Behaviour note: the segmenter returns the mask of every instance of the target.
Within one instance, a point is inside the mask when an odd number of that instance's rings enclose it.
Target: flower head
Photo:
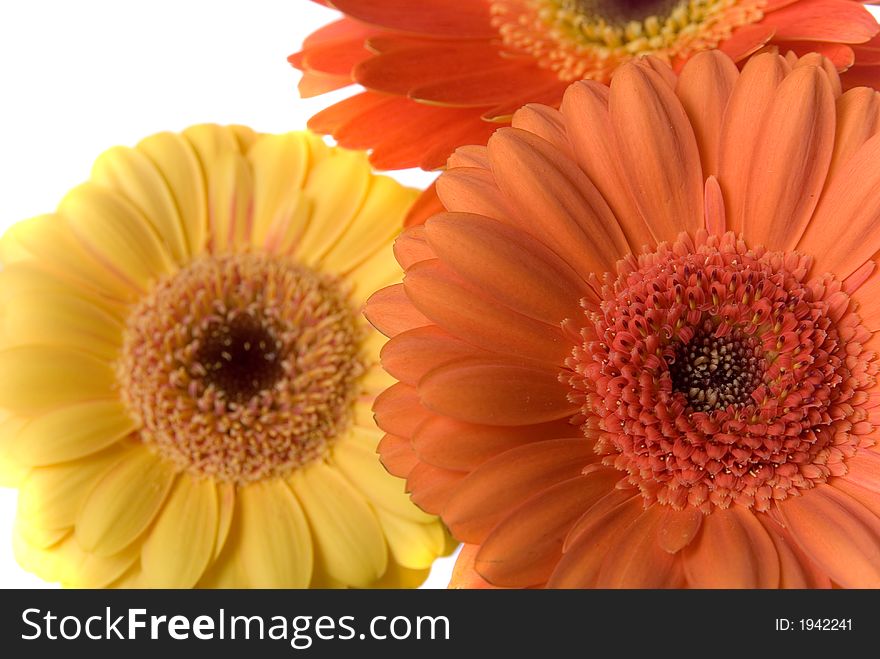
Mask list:
[[[15,547],[21,563],[44,578],[75,586],[205,587],[414,586],[421,582],[435,557],[447,551],[448,539],[440,522],[414,507],[374,455],[380,435],[370,416],[371,403],[386,381],[378,365],[378,336],[360,316],[366,293],[392,280],[397,270],[389,246],[416,192],[371,173],[364,154],[329,148],[310,134],[261,135],[244,128],[204,125],[149,137],[133,148],[113,148],[97,160],[90,181],[69,192],[55,213],[13,226],[1,240],[0,365],[4,375],[0,390],[0,464],[20,488]]]
[[[757,55],[740,72],[725,54],[710,51],[693,57],[677,76],[663,63],[649,61],[624,65],[608,88],[594,82],[575,82],[567,91],[560,109],[527,105],[483,147],[459,148],[437,185],[447,210],[402,234],[394,250],[406,272],[403,283],[381,290],[368,302],[367,315],[391,339],[382,350],[383,366],[400,381],[376,398],[376,421],[387,433],[379,448],[389,470],[407,479],[414,502],[443,518],[465,547],[453,584],[516,587],[877,587],[880,583],[880,452],[875,442],[878,414],[877,273],[880,160],[878,93],[862,87],[842,93],[835,66],[820,56]]]
[[[851,68],[844,78],[846,86],[877,83],[877,22],[862,5],[851,0],[422,0],[316,0],[342,11],[346,17],[312,34],[289,62],[304,72],[299,91],[307,97],[357,82],[367,90],[332,106],[312,117],[310,128],[333,135],[343,146],[373,149],[371,160],[380,168],[422,167],[428,170],[441,167],[455,147],[466,144],[484,144],[494,128],[509,121],[514,111],[528,102],[558,107],[567,86],[574,80],[589,79],[607,83],[620,65],[648,55],[678,69],[697,53],[716,48],[738,61],[762,49],[803,54],[816,51],[830,58],[840,72]]]

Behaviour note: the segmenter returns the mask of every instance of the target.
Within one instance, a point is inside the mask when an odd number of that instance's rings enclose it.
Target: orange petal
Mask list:
[[[658,545],[667,552],[673,554],[679,552],[689,544],[699,531],[704,515],[700,511],[689,508],[681,511],[668,509],[664,517],[659,522],[657,532]]]
[[[734,62],[738,62],[759,50],[770,40],[775,32],[775,28],[759,23],[740,26],[733,31],[730,38],[720,43],[718,49],[729,56]]]
[[[877,230],[876,220],[880,213],[880,135],[875,135],[861,146],[829,183],[810,223],[797,246],[798,250],[814,257],[813,273],[833,272],[839,279],[845,278],[869,260],[880,249],[880,234]]]
[[[577,540],[571,545],[566,544],[563,556],[554,570],[547,583],[547,588],[591,588],[595,586],[601,567],[611,547],[615,545],[621,534],[643,514],[644,509],[641,496],[629,498],[604,514],[590,520],[589,531],[577,535]]]
[[[580,476],[557,484],[533,497],[517,508],[495,528],[483,543],[477,555],[475,565],[478,573],[490,583],[500,586],[525,587],[545,583],[562,556],[562,545],[569,528],[594,498],[607,490],[604,486],[597,487],[596,479],[589,476]]]
[[[437,194],[436,187],[436,180],[423,191],[410,208],[404,221],[404,227],[411,227],[422,224],[430,217],[435,214],[444,211],[445,209]],[[401,262],[402,265],[407,266]]]
[[[390,473],[401,478],[406,478],[418,462],[418,458],[412,448],[410,440],[392,435],[386,434],[379,443],[377,447],[381,462]]]
[[[626,178],[633,196],[643,216],[650,219],[650,227],[656,241],[674,239],[683,229],[693,234],[703,225],[703,172],[696,140],[686,112],[672,90],[657,73],[638,66],[623,66],[612,79],[609,101],[611,120],[621,152],[621,159],[628,163],[630,170]]]
[[[720,186],[717,179],[713,176],[709,176],[706,181],[705,188],[704,211],[706,229],[710,235],[714,235],[721,236],[726,230],[726,215],[723,197]]]
[[[412,226],[397,238],[394,244],[393,250],[396,258],[402,267],[407,269],[418,262],[431,259],[436,258],[435,254],[428,243],[423,226],[420,224],[417,226]]]
[[[372,0],[332,0],[332,5],[341,12],[366,23],[408,33],[466,38],[493,37],[497,34],[490,21],[489,6],[482,3],[475,3],[470,0],[420,0],[417,11],[415,11],[411,0],[383,0],[379,2]]]
[[[834,487],[826,484],[819,486],[799,497],[790,497],[778,504],[778,508],[793,539],[808,556],[836,583],[846,588],[880,588],[880,519],[856,500]]]
[[[513,214],[510,204],[496,184],[495,178],[489,170],[472,166],[451,168],[440,176],[437,181],[437,193],[445,208],[451,211],[477,214],[501,220],[511,221]]]
[[[393,385],[377,396],[373,406],[376,423],[381,429],[390,434],[406,438],[411,437],[416,427],[427,417],[428,413],[420,404],[418,393],[415,388],[401,383]]]
[[[602,194],[612,209],[626,237],[632,253],[637,254],[646,246],[654,246],[656,242],[649,228],[649,224],[640,212],[624,180],[616,137],[612,129],[608,107],[609,90],[606,86],[594,81],[583,81],[572,84],[565,92],[561,107],[563,117],[576,162]]]
[[[419,327],[430,325],[431,321],[418,311],[411,303],[406,295],[402,284],[394,284],[378,291],[369,298],[364,309],[364,314],[371,324],[386,336],[391,337],[403,332]]]
[[[526,358],[561,365],[570,352],[571,346],[558,327],[526,317],[504,306],[462,280],[436,259],[416,264],[407,271],[404,283],[406,294],[420,312],[449,333],[483,349],[512,355],[519,359]]]
[[[685,576],[690,587],[699,588],[777,588],[779,583],[779,558],[773,543],[754,513],[739,506],[735,505],[725,510],[717,509],[703,519],[699,535],[683,550]]]
[[[808,588],[830,588],[831,584],[827,576],[821,573],[799,548],[789,540],[784,528],[774,521],[767,515],[759,515],[758,518],[767,532],[776,549],[780,564],[780,582],[779,587],[783,589]]]
[[[718,155],[722,121],[729,97],[739,74],[735,66],[728,58],[716,51],[705,51],[694,56],[684,67],[678,79],[676,93],[691,121],[700,152],[704,176],[714,175],[718,174]]]
[[[429,242],[440,259],[466,281],[512,309],[529,317],[555,325],[566,319],[580,319],[584,313],[579,301],[588,291],[585,281],[552,251],[522,231],[494,220],[471,214],[447,213],[433,217],[425,226]]]
[[[745,235],[751,244],[763,245],[771,249],[787,251],[794,247],[810,219],[824,185],[834,143],[835,127],[835,108],[832,90],[825,75],[813,66],[794,69],[778,87],[768,111],[749,166],[751,172],[746,188],[743,210]]]
[[[860,43],[868,41],[877,33],[877,23],[871,14],[858,3],[847,0],[803,0],[766,14],[761,22],[765,26],[775,28],[773,42],[800,41],[821,41],[833,43]]]
[[[837,100],[837,124],[834,150],[828,176],[828,180],[834,180],[841,167],[857,152],[860,147],[880,130],[880,93],[872,89],[859,87],[848,91]]]
[[[556,369],[525,366],[499,361],[472,358],[459,360],[442,366],[427,374],[419,384],[419,393],[423,404],[430,410],[464,421],[480,424],[510,426],[541,423],[571,416],[579,409],[578,405],[568,401],[569,386],[559,381]]]
[[[430,325],[403,332],[392,338],[381,350],[381,359],[383,368],[399,381],[415,386],[426,373],[448,362],[465,357],[486,356],[490,354],[453,337],[434,325]]]
[[[479,545],[472,545],[464,544],[461,549],[455,563],[448,586],[451,589],[495,589],[496,587],[490,584],[477,573],[475,569],[475,560],[479,549]]]
[[[407,476],[406,485],[407,492],[410,492],[412,501],[426,512],[437,514],[443,509],[451,496],[457,488],[461,480],[467,475],[463,472],[443,469],[420,462],[412,468]]]
[[[442,512],[443,519],[455,536],[465,542],[481,543],[494,527],[522,503],[556,484],[579,476],[586,465],[597,460],[591,443],[583,438],[541,440],[509,450],[484,463],[465,478]],[[603,483],[601,478],[593,477],[590,481],[606,491],[613,486],[613,481]]]
[[[517,447],[551,437],[564,437],[578,432],[566,419],[533,425],[501,427],[467,423],[443,416],[431,415],[420,424],[412,436],[412,446],[420,459],[436,466],[456,470],[471,471],[493,457]]]
[[[611,210],[597,189],[575,163],[544,140],[528,132],[512,128],[504,128],[497,131],[488,142],[488,149],[497,184],[521,218],[527,218],[530,225],[528,232],[536,236],[573,268],[584,274],[594,272],[601,273],[613,271],[616,261],[629,252],[628,244]]]
[[[758,141],[759,128],[763,125],[765,115],[769,110],[776,88],[784,78],[788,68],[784,60],[773,53],[765,53],[753,57],[745,66],[731,94],[723,124],[719,154],[719,180],[726,204],[728,228],[737,233],[743,232],[746,186],[751,171],[753,154]]]
[[[511,124],[513,128],[524,130],[532,133],[552,144],[556,149],[572,158],[571,144],[566,133],[565,122],[560,112],[554,108],[534,103],[530,103],[517,111],[513,116]]]
[[[597,576],[596,588],[669,588],[680,584],[681,578],[680,568],[674,555],[662,549],[658,543],[658,531],[662,523],[666,518],[665,506],[654,505],[645,510],[642,515],[618,535],[615,542],[610,546]]]

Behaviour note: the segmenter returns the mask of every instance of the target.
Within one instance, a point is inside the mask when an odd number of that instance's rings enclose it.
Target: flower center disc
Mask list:
[[[624,25],[632,21],[641,22],[652,15],[664,20],[680,4],[682,0],[562,0],[559,4],[565,11],[569,11],[589,19],[604,19],[607,24]]]
[[[283,475],[320,457],[350,422],[351,408],[364,367],[360,352],[363,327],[336,280],[280,258],[248,253],[203,257],[160,282],[129,314],[117,374],[122,396],[131,414],[141,422],[141,440],[190,473],[238,483]]]

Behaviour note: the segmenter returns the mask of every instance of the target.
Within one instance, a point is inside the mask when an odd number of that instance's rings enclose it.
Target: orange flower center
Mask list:
[[[254,253],[200,258],[161,282],[130,312],[117,374],[124,402],[141,425],[140,438],[149,446],[190,473],[238,483],[283,475],[323,455],[336,436],[350,423],[350,410],[364,366],[359,355],[362,329],[337,280],[284,260]]]
[[[625,471],[647,500],[682,508],[692,506],[706,511],[736,503],[766,511],[773,499],[783,499],[846,472],[845,460],[873,429],[866,419],[867,387],[872,385],[879,367],[874,355],[861,347],[870,335],[856,313],[857,304],[844,293],[840,282],[828,275],[807,281],[808,257],[749,249],[730,232],[723,237],[682,237],[673,245],[661,245],[656,252],[623,261],[616,279],[607,274],[599,308],[587,308],[588,324],[582,331],[584,340],[571,357],[573,397],[582,403],[582,426],[608,464]]]
[[[627,61],[650,54],[674,65],[700,51],[715,48],[723,41],[730,38],[735,28],[762,20],[765,0],[492,0],[493,21],[506,45],[513,51],[529,53],[537,59],[540,66],[555,71],[561,80],[595,79],[607,82],[616,68]]]

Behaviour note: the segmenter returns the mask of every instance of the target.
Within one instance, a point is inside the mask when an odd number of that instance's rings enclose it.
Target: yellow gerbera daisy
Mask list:
[[[365,154],[332,148],[308,133],[262,136],[246,128],[199,125],[182,132],[153,134],[133,148],[114,147],[96,160],[90,180],[67,194],[56,212],[12,226],[0,242],[0,476],[21,488],[15,538],[19,562],[46,579],[83,587],[326,587],[415,586],[423,581],[433,560],[450,549],[442,524],[407,501],[402,482],[384,472],[374,452],[382,433],[375,428],[370,411],[375,394],[390,384],[377,364],[381,338],[359,315],[370,292],[394,280],[396,268],[390,245],[416,192],[371,172]]]

